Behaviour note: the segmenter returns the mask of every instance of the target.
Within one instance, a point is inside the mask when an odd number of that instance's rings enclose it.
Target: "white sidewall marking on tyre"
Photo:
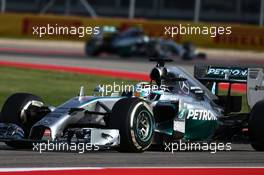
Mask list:
[[[142,149],[142,145],[141,147],[136,140],[135,135],[133,128],[133,123],[135,115],[136,112],[139,106],[143,105],[145,108],[146,106],[146,108],[151,115],[153,116],[153,113],[152,113],[150,108],[147,104],[143,102],[139,102],[138,105],[137,103],[133,110],[130,117],[130,127],[131,137],[133,142],[138,149]],[[147,147],[144,149],[143,150],[147,149]]]

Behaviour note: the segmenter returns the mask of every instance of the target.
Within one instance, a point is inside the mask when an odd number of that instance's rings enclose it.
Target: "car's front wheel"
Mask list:
[[[115,103],[110,118],[110,123],[109,121],[110,128],[118,129],[120,133],[120,151],[125,152],[143,152],[151,145],[154,132],[154,118],[152,112],[147,103],[142,100],[138,98],[124,98]]]
[[[34,110],[39,107],[43,106],[43,102],[40,97],[31,94],[25,93],[15,93],[8,98],[4,104],[2,109],[0,119],[0,123],[10,123],[15,124],[23,129],[24,133],[24,138],[27,138],[29,134],[31,128],[35,122],[39,120],[36,115],[35,117],[34,114]],[[7,145],[16,148],[26,148],[32,146],[30,145],[25,145],[27,144],[22,145],[17,142],[10,141],[12,142],[6,142]]]

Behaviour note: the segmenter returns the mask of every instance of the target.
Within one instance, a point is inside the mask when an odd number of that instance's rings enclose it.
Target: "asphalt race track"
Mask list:
[[[220,166],[241,167],[247,166],[254,167],[264,165],[264,153],[253,151],[249,145],[232,145],[232,151],[228,152],[218,152],[214,154],[207,152],[175,152],[174,154],[167,152],[148,151],[144,153],[121,153],[114,151],[88,152],[81,154],[73,152],[47,152],[41,153],[29,150],[13,150],[2,144],[0,147],[0,167],[72,167],[146,167],[163,167],[190,166],[194,167],[205,166],[216,167]]]
[[[232,151],[218,152],[214,154],[207,152],[197,152],[193,151],[187,152],[176,152],[173,154],[169,152],[148,151],[144,153],[139,153],[135,154],[129,153],[121,153],[114,151],[87,152],[83,154],[72,152],[47,152],[41,153],[30,150],[14,150],[1,143],[0,146],[0,167],[17,167],[91,167],[169,167],[175,167],[179,166],[192,167],[216,167],[220,166],[241,167],[253,167],[264,166],[264,153],[260,152],[256,152],[247,144],[232,144]],[[72,66],[102,68],[112,70],[122,70],[131,71],[148,72],[153,67],[154,63],[131,58],[128,60],[124,61],[119,58],[89,58],[89,59],[81,57],[62,57],[58,56],[54,57],[43,56],[25,55],[20,56],[15,54],[0,54],[0,60],[11,61],[17,61],[35,63],[39,63]],[[182,66],[192,73],[193,62],[183,63],[182,60],[171,64]]]

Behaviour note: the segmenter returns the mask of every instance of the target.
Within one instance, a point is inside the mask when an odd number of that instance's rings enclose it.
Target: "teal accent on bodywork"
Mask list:
[[[183,119],[187,117],[188,111],[187,109],[183,109],[179,111],[178,117],[179,119]]]
[[[191,119],[186,119],[185,132],[184,139],[187,140],[197,141],[210,140],[220,123],[218,120],[194,120],[190,118]]]
[[[216,129],[219,125],[221,123],[217,120],[194,120],[191,118],[187,119],[187,118],[189,111],[188,109],[184,108],[179,111],[178,118],[183,120],[184,118],[185,120],[185,130],[184,139],[187,140],[197,141],[210,140]]]
[[[151,93],[161,95],[163,94],[161,92],[160,92],[155,91]]]

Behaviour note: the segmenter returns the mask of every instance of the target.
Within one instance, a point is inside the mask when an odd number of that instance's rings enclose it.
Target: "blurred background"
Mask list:
[[[33,13],[37,14],[42,13],[53,13],[63,15],[79,15],[88,16],[94,13],[101,17],[129,17],[143,18],[158,19],[168,19],[187,20],[191,21],[196,20],[203,21],[220,22],[243,23],[248,24],[263,25],[263,0],[184,0],[186,1],[178,0],[146,0],[142,1],[138,0],[1,0],[2,12],[10,12]]]
[[[231,60],[245,64],[252,63],[262,63],[264,47],[264,0],[184,0],[146,0],[142,1],[138,0],[0,0],[1,13],[0,18],[0,53],[32,54],[43,55],[56,55],[82,57],[88,59],[98,58],[107,55],[110,59],[113,56],[121,59],[134,58],[133,60],[137,60],[142,57],[146,58],[153,57],[172,57],[178,60],[212,63],[227,63]],[[211,37],[208,35],[176,35],[172,38],[164,34],[164,26],[179,26],[179,24],[202,27],[232,27],[232,35],[216,35],[216,37]],[[76,35],[46,35],[41,38],[33,34],[33,28],[38,27],[47,26],[48,24],[52,26],[83,27],[94,27],[99,26],[102,34],[99,38],[92,35],[85,35],[83,38]]]

